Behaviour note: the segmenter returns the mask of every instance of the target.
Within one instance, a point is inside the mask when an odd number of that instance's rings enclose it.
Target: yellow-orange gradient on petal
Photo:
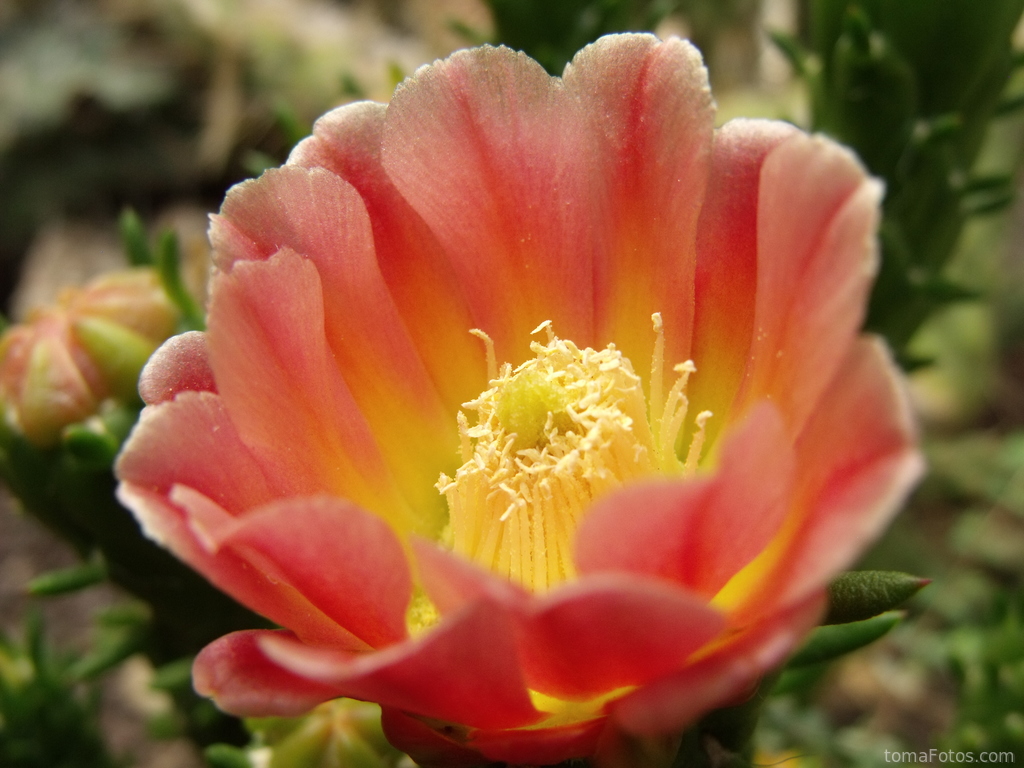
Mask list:
[[[283,628],[230,634],[202,651],[194,669],[196,688],[240,715],[298,714],[341,695],[381,703],[387,737],[423,765],[547,764],[594,755],[618,731],[647,736],[677,732],[705,712],[741,697],[794,647],[819,617],[825,585],[880,532],[921,471],[912,422],[895,368],[879,341],[858,334],[876,261],[879,186],[845,148],[777,122],[738,120],[714,130],[713,103],[698,52],[683,40],[619,34],[586,47],[557,79],[522,54],[490,46],[461,52],[416,72],[386,105],[360,102],[323,116],[285,164],[231,190],[210,231],[217,259],[207,332],[172,338],[150,361],[140,386],[149,404],[119,461],[120,496],[147,532],[221,587]]]

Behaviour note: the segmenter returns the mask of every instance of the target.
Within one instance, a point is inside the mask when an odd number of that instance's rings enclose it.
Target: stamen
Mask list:
[[[482,330],[478,329],[471,329],[469,333],[483,340],[486,348],[486,354],[488,377],[488,381],[492,381],[498,378],[498,371],[495,350],[493,341],[489,335]]]
[[[652,425],[659,424],[663,416],[663,382],[664,360],[664,336],[662,316],[660,312],[655,312],[652,316],[653,327],[656,336],[652,358],[652,364],[650,386],[649,413],[649,420]]]
[[[684,466],[685,471],[690,472],[696,471],[705,439],[706,432],[705,427],[706,423],[713,415],[711,411],[706,410],[699,413],[695,419],[696,430],[691,442],[687,455]]]
[[[656,473],[650,457],[654,455],[646,417],[646,405],[639,379],[618,349],[580,350],[571,342],[557,339],[546,322],[536,330],[549,330],[551,341],[531,344],[536,357],[513,370],[506,363],[491,383],[491,388],[463,407],[476,412],[475,425],[463,414],[459,420],[461,445],[469,450],[453,480],[443,476],[437,485],[449,502],[452,541],[462,554],[531,588],[543,590],[573,575],[571,540],[584,510],[598,497],[632,479]],[[642,450],[635,450],[639,438]]]
[[[555,337],[553,330],[553,326],[551,320],[545,320],[532,331],[530,335],[535,335],[542,330],[545,330],[549,344],[554,341]]]
[[[443,537],[457,552],[498,573],[533,590],[544,590],[574,575],[572,538],[593,501],[634,480],[660,473],[695,473],[701,458],[710,411],[703,411],[694,418],[694,434],[683,462],[676,449],[688,415],[687,383],[697,367],[689,360],[674,366],[677,377],[666,395],[664,389],[665,343],[662,316],[656,312],[651,318],[656,336],[652,358],[649,398],[644,397],[643,385],[628,359],[612,344],[603,349],[582,348],[555,336],[550,321],[539,324],[532,334],[547,333],[548,343],[530,342],[535,357],[514,368],[507,362],[497,366],[493,341],[480,329],[470,331],[486,344],[490,387],[457,414],[462,465],[452,478],[442,474],[436,487],[447,499],[451,519]]]
[[[460,410],[457,415],[457,422],[460,435],[460,453],[463,464],[467,462],[472,458],[472,446],[469,431],[468,421],[464,412]]]

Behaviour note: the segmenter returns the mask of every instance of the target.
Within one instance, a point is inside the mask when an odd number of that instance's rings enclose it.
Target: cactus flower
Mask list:
[[[211,229],[216,265],[207,330],[173,338],[150,360],[140,386],[148,405],[119,461],[120,495],[146,533],[282,629],[236,632],[210,644],[195,661],[194,684],[227,711],[243,715],[297,715],[339,696],[378,702],[388,738],[423,765],[546,764],[594,754],[614,734],[676,734],[710,709],[737,701],[786,656],[821,616],[825,586],[881,531],[920,472],[912,422],[895,367],[879,341],[858,334],[877,257],[875,235],[881,190],[847,149],[783,123],[741,120],[714,129],[714,108],[700,56],[690,44],[643,34],[605,37],[577,54],[560,79],[549,77],[535,61],[505,48],[478,47],[421,69],[399,87],[389,105],[360,102],[326,114],[283,166],[231,189]]]
[[[63,289],[55,306],[34,309],[24,323],[11,326],[0,340],[0,398],[5,404],[7,422],[37,446],[46,447],[56,443],[64,427],[95,414],[104,400],[136,401],[139,373],[154,350],[174,332],[179,315],[164,293],[154,270],[144,268],[112,272],[99,276],[84,287]]]

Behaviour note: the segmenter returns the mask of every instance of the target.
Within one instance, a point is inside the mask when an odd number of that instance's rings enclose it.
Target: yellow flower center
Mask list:
[[[463,407],[476,418],[459,413],[462,465],[452,478],[442,474],[437,486],[446,498],[451,518],[444,539],[454,551],[536,592],[575,576],[572,547],[575,530],[592,502],[630,481],[661,473],[693,472],[700,457],[708,411],[696,416],[694,436],[684,461],[677,457],[676,444],[687,415],[686,382],[695,368],[691,361],[676,366],[677,380],[663,401],[661,390],[664,345],[659,314],[654,316],[656,337],[649,403],[631,363],[612,343],[605,349],[578,348],[572,341],[556,338],[546,322],[533,332],[547,330],[548,344],[532,343],[534,357],[513,370],[507,362],[498,372],[494,363],[493,346],[485,333],[473,331],[487,342],[491,387]]]

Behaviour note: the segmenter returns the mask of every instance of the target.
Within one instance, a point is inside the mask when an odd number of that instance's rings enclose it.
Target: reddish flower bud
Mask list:
[[[96,413],[102,401],[112,398],[127,402],[137,398],[137,379],[144,364],[160,343],[174,332],[177,314],[163,292],[155,273],[147,268],[105,274],[81,288],[67,288],[60,294],[56,306],[34,310],[24,323],[10,327],[0,341],[0,396],[5,404],[7,420],[33,443],[44,447],[56,443],[64,427]]]

